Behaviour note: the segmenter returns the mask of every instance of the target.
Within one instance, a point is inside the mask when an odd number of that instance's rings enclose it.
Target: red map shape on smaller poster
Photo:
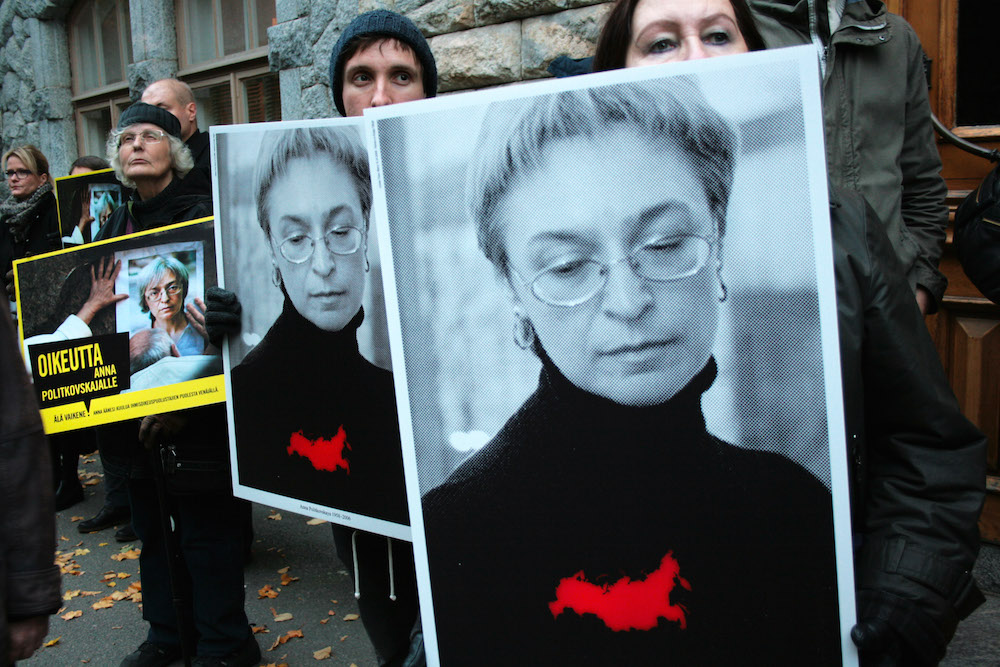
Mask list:
[[[582,570],[571,577],[561,579],[556,589],[556,600],[548,604],[553,617],[558,617],[565,609],[571,609],[580,615],[593,614],[602,620],[613,631],[648,630],[657,626],[660,618],[678,623],[681,629],[686,628],[686,610],[682,604],[671,604],[670,595],[678,582],[685,590],[691,590],[690,582],[679,576],[679,565],[669,551],[662,559],[658,569],[648,574],[644,579],[634,581],[626,576],[611,584],[595,584],[587,580]]]
[[[347,440],[343,426],[340,426],[336,434],[331,439],[321,438],[310,440],[300,431],[292,434],[287,451],[289,456],[296,454],[309,460],[312,465],[316,470],[331,472],[341,468],[350,475],[350,464],[345,452],[351,451],[351,447]]]

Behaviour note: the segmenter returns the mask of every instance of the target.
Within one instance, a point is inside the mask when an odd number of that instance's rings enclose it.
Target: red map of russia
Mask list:
[[[596,584],[587,580],[582,570],[571,577],[561,579],[556,589],[556,600],[548,604],[553,617],[557,617],[567,608],[580,615],[593,614],[603,621],[607,627],[614,631],[649,630],[657,626],[661,618],[667,621],[678,623],[681,629],[686,628],[686,610],[682,604],[670,604],[670,594],[678,583],[686,590],[691,590],[690,584],[679,575],[679,565],[669,551],[662,559],[658,569],[650,573],[643,579],[634,581],[626,576],[611,584]]]
[[[298,455],[307,459],[316,470],[331,472],[341,468],[350,475],[350,463],[345,454],[352,448],[346,439],[346,432],[341,425],[336,434],[331,438],[317,438],[313,440],[306,437],[301,430],[291,435],[287,452],[289,456]]]

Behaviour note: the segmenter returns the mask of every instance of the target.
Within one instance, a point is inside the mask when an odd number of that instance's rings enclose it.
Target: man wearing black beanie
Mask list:
[[[428,43],[413,23],[402,15],[386,10],[375,10],[358,16],[345,29],[332,51],[330,65],[330,84],[335,106],[342,116],[360,116],[365,108],[435,97],[437,86],[437,68]]]

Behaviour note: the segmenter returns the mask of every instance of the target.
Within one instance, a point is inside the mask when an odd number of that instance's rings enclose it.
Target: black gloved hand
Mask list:
[[[235,293],[213,285],[206,292],[206,299],[205,326],[211,343],[220,348],[225,337],[239,333],[241,326],[241,305]]]
[[[851,631],[851,639],[859,650],[860,663],[862,667],[895,667],[910,664],[903,661],[903,644],[899,636],[887,622],[880,618],[866,618],[858,621]]]

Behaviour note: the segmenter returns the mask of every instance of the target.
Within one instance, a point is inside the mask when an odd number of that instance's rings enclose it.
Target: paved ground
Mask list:
[[[336,557],[329,525],[308,525],[305,517],[254,505],[255,544],[253,560],[246,569],[247,588],[246,607],[251,624],[268,629],[256,636],[264,655],[264,664],[313,665],[328,667],[372,667],[377,663],[360,620],[348,620],[358,613],[348,572]],[[95,610],[92,605],[117,592],[127,593],[129,585],[138,581],[138,560],[113,560],[127,549],[140,547],[139,542],[122,545],[113,540],[114,529],[82,536],[76,529],[77,517],[91,518],[103,503],[102,485],[86,486],[86,501],[58,514],[59,551],[66,560],[64,568],[80,574],[63,574],[64,599],[68,593],[81,590],[81,595],[65,600],[63,614],[80,611],[81,615],[66,621],[60,616],[51,617],[48,640],[59,640],[55,645],[42,648],[32,659],[17,664],[29,667],[64,667],[85,664],[91,667],[115,667],[145,639],[145,628],[138,605],[125,597],[110,607]],[[81,458],[83,475],[98,474],[101,468],[92,456]],[[290,631],[301,631],[302,637],[294,637],[270,651],[265,650]],[[258,590],[268,584],[279,594],[275,597],[259,599]],[[317,662],[312,653],[331,647],[331,658]],[[279,614],[292,613],[293,619],[276,623],[271,608]],[[283,573],[298,580],[281,585]]]
[[[308,525],[306,517],[254,505],[255,540],[253,561],[247,568],[247,613],[252,624],[268,630],[255,635],[262,649],[265,665],[322,665],[326,667],[371,667],[377,663],[360,621],[351,619],[358,613],[348,572],[335,555],[331,532],[327,525]],[[30,667],[64,667],[85,664],[91,667],[117,667],[122,658],[136,648],[146,636],[138,604],[131,600],[129,586],[138,581],[138,560],[120,557],[140,543],[121,545],[113,540],[113,529],[87,535],[78,534],[76,522],[94,515],[104,501],[100,483],[86,486],[86,501],[58,514],[59,549],[65,572],[63,576],[64,597],[79,592],[65,600],[65,608],[51,620],[48,640],[56,643],[40,650],[32,659],[19,663]],[[1000,667],[1000,589],[987,593],[988,601],[961,624],[943,665],[947,667]],[[87,482],[98,482],[100,467],[92,455],[82,459],[82,473]],[[267,584],[279,593],[273,598],[260,598],[257,592]],[[290,631],[301,631],[301,637],[294,637],[268,651],[278,637],[287,637]],[[331,657],[318,662],[313,652],[331,648]],[[288,612],[294,618],[277,623],[273,615]],[[1000,551],[993,547],[984,557],[1000,558]],[[282,585],[282,575],[299,578]]]

